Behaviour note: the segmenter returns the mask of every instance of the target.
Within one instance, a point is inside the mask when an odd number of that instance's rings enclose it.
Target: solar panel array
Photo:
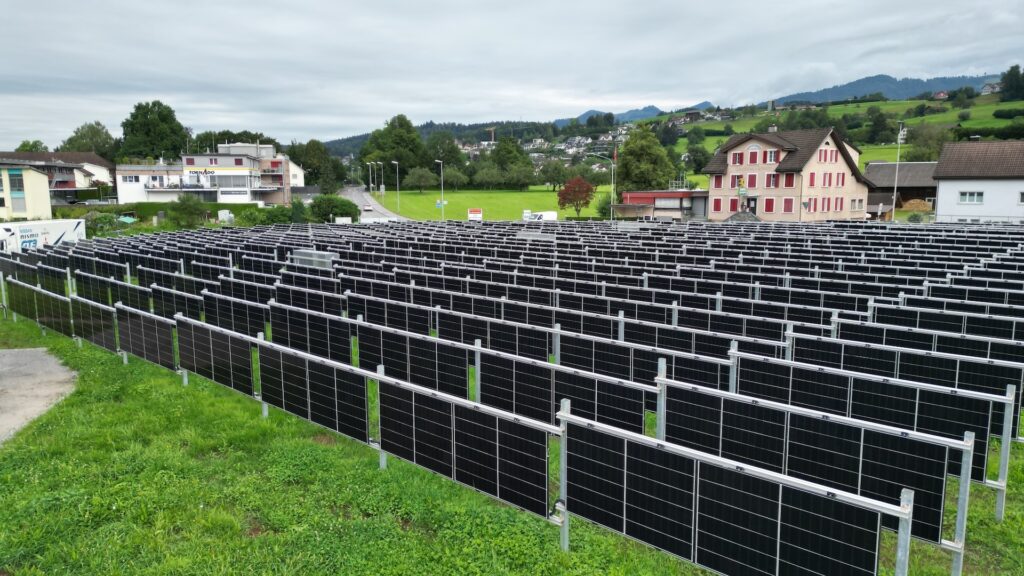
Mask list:
[[[562,420],[567,511],[722,573],[875,573],[880,527],[896,528],[902,487],[917,491],[912,534],[954,551],[954,574],[965,543],[959,509],[953,542],[942,539],[942,500],[948,476],[961,473],[957,447],[967,432],[975,433],[970,478],[997,491],[997,518],[1005,500],[1005,472],[994,482],[987,475],[990,436],[1016,437],[1024,378],[1019,321],[1024,321],[1024,264],[1018,227],[895,227],[867,224],[781,225],[619,224],[405,223],[383,226],[283,226],[199,231],[97,240],[0,257],[10,310],[59,331],[172,368],[178,367],[384,450],[531,512],[549,516],[547,434]],[[328,267],[299,264],[291,255],[297,249],[333,253]],[[643,437],[652,411],[662,437]],[[380,427],[369,427],[371,406],[380,407]],[[571,401],[571,416],[555,412],[563,398]],[[369,395],[368,379],[378,380],[378,396]]]

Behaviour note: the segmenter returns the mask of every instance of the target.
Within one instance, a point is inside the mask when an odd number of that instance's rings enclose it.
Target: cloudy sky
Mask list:
[[[415,121],[549,120],[577,115],[590,108],[619,112],[652,104],[668,110],[707,100],[723,105],[749,103],[800,91],[817,89],[875,74],[911,77],[997,73],[1024,59],[1024,0],[977,0],[967,3],[923,1],[819,0],[700,2],[677,0],[606,1],[381,0],[374,2],[295,0],[280,2],[208,0],[203,1],[7,0],[0,48],[5,64],[0,70],[0,149],[11,149],[24,139],[41,139],[52,148],[83,122],[100,120],[116,135],[135,102],[158,99],[174,107],[181,122],[198,132],[210,129],[259,130],[281,141],[336,138],[373,130],[399,112]]]

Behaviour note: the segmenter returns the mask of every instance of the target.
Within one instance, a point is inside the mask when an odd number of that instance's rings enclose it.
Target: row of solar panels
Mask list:
[[[909,510],[792,479],[753,467],[746,468],[637,435],[605,428],[577,416],[563,416],[563,438],[566,472],[562,479],[569,511],[722,573],[744,573],[752,567],[776,567],[768,573],[788,573],[794,570],[873,574],[878,568],[880,527],[890,517],[908,519]],[[67,299],[9,280],[12,309],[29,317],[60,316],[60,312],[30,312],[43,301],[57,301],[68,317],[63,331],[72,335],[72,309],[95,309],[101,318],[82,322],[94,327],[85,337],[111,348],[109,334],[114,334],[115,318],[121,349],[166,367],[174,367],[175,329],[181,366],[245,394],[253,394],[253,348],[258,358],[260,396],[264,401],[365,443],[369,441],[368,373],[181,317],[172,321],[117,305],[116,310],[74,297]],[[376,374],[379,384],[380,446],[383,450],[540,515],[548,516],[548,429],[544,425]],[[751,518],[739,519],[733,506],[750,498],[752,485],[759,486],[759,500],[776,504],[742,508],[762,526],[775,525],[758,537],[774,545],[752,552],[743,527]],[[623,458],[616,462],[599,457],[594,448],[614,450],[621,446]],[[620,480],[622,491],[607,493],[608,482]]]

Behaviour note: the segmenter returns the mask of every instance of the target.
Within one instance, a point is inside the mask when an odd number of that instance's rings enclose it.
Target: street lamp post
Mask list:
[[[615,168],[616,170],[616,164],[614,160],[602,155],[594,153],[590,153],[589,155],[607,160],[611,163],[612,169],[612,188],[610,194],[610,200],[609,204],[610,214],[610,219],[614,221],[614,214],[612,206],[615,197],[616,181]]]
[[[379,161],[374,163],[378,165],[379,173],[380,177],[378,183],[378,190],[383,184],[383,169],[384,163]],[[377,192],[378,192],[379,195],[379,189]]]
[[[890,223],[895,223],[895,216],[896,202],[898,187],[899,168],[900,162],[900,151],[903,138],[904,123],[900,121],[898,125],[897,142],[897,155],[895,171],[894,189],[892,199],[892,215],[890,219]]]
[[[366,165],[368,168],[369,181],[368,184],[369,190],[372,194],[373,188],[373,170],[371,162],[367,162]]]
[[[444,182],[444,177],[443,160],[438,159],[434,162],[440,164],[441,169],[440,171],[441,179],[440,177],[441,189],[441,221],[443,222],[445,218]]]
[[[396,211],[400,212],[400,192],[399,169],[399,162],[394,160],[390,163],[394,164],[396,172]]]

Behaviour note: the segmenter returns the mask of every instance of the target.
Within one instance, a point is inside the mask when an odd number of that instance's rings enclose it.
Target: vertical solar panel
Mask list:
[[[120,347],[129,353],[146,360],[172,370],[176,368],[173,339],[174,322],[159,317],[151,314],[122,307],[117,311],[119,340]]]
[[[76,335],[81,337],[94,344],[113,352],[117,350],[115,310],[109,307],[76,297],[72,297],[71,302],[75,331]]]
[[[37,320],[36,297],[37,292],[27,285],[17,280],[11,279],[7,279],[8,295],[8,303],[12,312],[27,319]]]
[[[577,515],[618,532],[624,532],[625,456],[625,440],[578,425],[568,424],[567,443],[567,508],[573,515]]]
[[[452,403],[419,393],[414,393],[414,437],[415,463],[444,476],[453,477],[453,452]]]
[[[415,428],[413,391],[380,381],[379,386],[380,436],[381,448],[387,452],[411,462],[415,462]]]
[[[879,543],[879,513],[783,486],[778,549],[779,573],[803,576],[840,574],[859,575],[871,575],[877,572]]]
[[[497,417],[465,406],[454,405],[454,446],[455,480],[494,497],[498,497],[498,448]]]
[[[68,298],[44,291],[36,291],[36,301],[39,324],[49,329],[69,337],[73,335],[70,302]]]
[[[701,462],[698,467],[697,498],[696,563],[724,574],[775,574],[778,553],[779,509],[780,484]]]
[[[692,560],[694,482],[695,462],[691,459],[630,441],[626,453],[626,512],[625,533],[641,541],[688,560]]]

